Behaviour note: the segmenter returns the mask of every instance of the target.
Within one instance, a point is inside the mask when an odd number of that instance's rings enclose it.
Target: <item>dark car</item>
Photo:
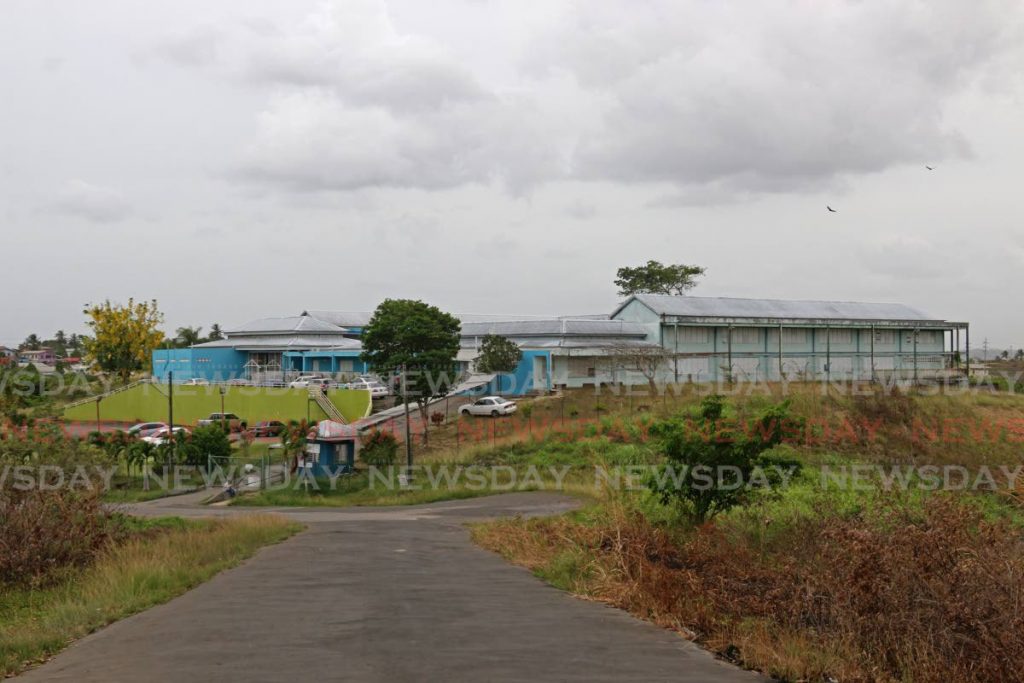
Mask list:
[[[269,436],[279,436],[284,430],[286,426],[283,422],[277,421],[262,421],[255,424],[249,431],[254,437]]]

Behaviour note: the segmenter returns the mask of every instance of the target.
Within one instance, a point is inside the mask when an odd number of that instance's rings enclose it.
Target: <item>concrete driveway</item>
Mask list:
[[[573,500],[552,494],[522,493],[412,507],[344,509],[286,509],[281,513],[308,524],[308,530],[281,544],[265,548],[252,559],[172,601],[112,625],[80,641],[49,662],[19,677],[26,681],[290,681],[601,681],[752,682],[768,680],[722,662],[675,634],[633,618],[620,610],[573,598],[471,543],[464,522],[501,516],[557,514],[575,506]],[[183,496],[133,507],[143,514],[244,514],[255,510],[195,508],[195,496]]]

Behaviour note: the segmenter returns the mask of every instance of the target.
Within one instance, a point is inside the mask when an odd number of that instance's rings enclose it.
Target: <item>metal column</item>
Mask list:
[[[727,326],[727,352],[728,354],[727,359],[728,367],[729,383],[732,384],[734,380],[733,375],[732,346],[732,325]]]
[[[779,378],[780,383],[784,379],[783,370],[783,342],[782,338],[783,332],[783,327],[780,323],[778,331],[779,335],[778,344],[778,356]]]
[[[964,326],[965,336],[965,343],[966,367],[965,373],[969,383],[970,373],[970,348],[969,325]]]
[[[679,343],[678,334],[679,336],[679,326],[678,319],[676,317],[674,329],[674,381],[677,385],[679,381],[678,365]]]
[[[875,326],[871,324],[870,332],[871,336],[870,341],[870,356],[871,378],[872,383],[876,381],[875,370],[875,358],[874,354],[875,334]]]
[[[830,340],[831,342],[830,326],[826,325],[826,362],[825,366],[826,374],[826,382],[830,384],[831,378],[831,358],[830,351],[831,353]]]
[[[918,345],[919,327],[914,327],[913,348],[913,380],[916,385],[918,382]]]

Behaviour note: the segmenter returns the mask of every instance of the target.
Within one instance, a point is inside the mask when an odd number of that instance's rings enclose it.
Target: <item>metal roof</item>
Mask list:
[[[344,334],[347,330],[342,327],[309,315],[263,318],[246,323],[238,327],[225,331],[228,336],[304,333]]]
[[[659,315],[686,317],[708,317],[774,319],[855,320],[901,321],[927,321],[934,322],[940,320],[923,312],[902,304],[892,303],[873,303],[838,301],[758,299],[719,297],[704,297],[640,294],[632,297],[617,308],[613,316],[618,314],[632,300],[638,300]]]
[[[361,350],[361,343],[357,340],[334,335],[303,335],[289,336],[285,334],[271,334],[265,335],[238,336],[231,338],[199,344],[192,347],[198,349],[221,348],[232,348],[240,350],[301,350],[308,349]]]
[[[480,337],[490,334],[499,335],[511,338],[548,336],[561,337],[579,336],[602,337],[635,337],[644,338],[648,331],[640,324],[620,320],[598,319],[568,319],[548,318],[550,319],[483,322],[466,322],[462,324],[461,333],[462,337]]]
[[[372,312],[334,311],[312,310],[307,310],[304,314],[338,327],[346,328],[359,327],[365,327],[369,322],[373,314]]]

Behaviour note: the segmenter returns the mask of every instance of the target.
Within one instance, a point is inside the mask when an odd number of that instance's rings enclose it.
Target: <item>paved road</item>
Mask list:
[[[263,549],[254,558],[170,602],[124,620],[83,639],[46,664],[20,677],[26,681],[275,681],[530,681],[662,681],[719,683],[767,680],[721,662],[677,635],[600,604],[573,598],[472,544],[463,525],[466,521],[509,515],[555,514],[574,507],[571,499],[544,493],[523,493],[413,507],[339,510],[291,509],[283,513],[308,523],[308,530],[283,543]],[[210,514],[210,508],[194,508],[196,494],[135,507],[146,514]],[[245,513],[231,508],[216,511],[217,515]]]

